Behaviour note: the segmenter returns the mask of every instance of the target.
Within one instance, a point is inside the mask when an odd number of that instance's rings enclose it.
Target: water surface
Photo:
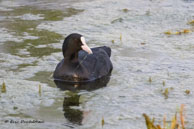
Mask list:
[[[157,123],[161,123],[165,114],[169,122],[182,103],[185,104],[186,129],[193,129],[194,125],[194,103],[192,99],[194,90],[193,86],[194,74],[194,26],[188,22],[194,20],[194,2],[191,0],[167,0],[163,1],[159,0],[151,1],[153,0],[124,0],[120,1],[112,0],[95,0],[91,1],[83,0],[66,1],[58,0],[54,2],[50,0],[39,1],[33,0],[28,1],[20,0],[14,1],[0,0],[0,83],[5,82],[7,91],[8,92],[0,94],[0,114],[1,128],[53,128],[51,129],[64,128],[97,129],[102,128],[101,121],[103,117],[105,121],[103,128],[108,129],[141,129],[146,128],[142,114],[145,113],[154,118]],[[112,55],[111,59],[114,67],[111,78],[107,86],[93,91],[81,91],[74,93],[63,91],[57,88],[52,79],[52,74],[57,64],[62,58],[61,48],[64,37],[74,32],[84,35],[89,46],[93,47],[105,45],[110,46],[112,50]],[[6,120],[43,120],[45,123],[37,124],[12,124],[3,122]],[[163,32],[171,31],[173,33],[185,30],[186,28],[190,33],[175,34],[169,35]],[[166,97],[162,94],[167,87],[170,94]],[[184,92],[189,89],[190,95]],[[39,85],[41,85],[41,94],[39,91]]]

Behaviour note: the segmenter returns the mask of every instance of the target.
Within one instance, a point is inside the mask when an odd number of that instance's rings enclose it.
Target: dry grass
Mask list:
[[[170,125],[169,127],[166,121],[166,116],[164,116],[163,121],[163,126],[159,125],[155,125],[154,122],[154,118],[151,120],[148,115],[144,114],[142,115],[144,116],[147,128],[148,129],[185,129],[184,116],[183,114],[184,106],[182,103],[179,113],[179,116],[180,120],[178,121],[177,113],[174,115],[171,121]]]

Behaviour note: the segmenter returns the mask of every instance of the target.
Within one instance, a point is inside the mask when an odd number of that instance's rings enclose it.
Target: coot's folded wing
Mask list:
[[[90,78],[88,79],[92,80],[95,79],[100,78],[107,75],[111,72],[112,68],[112,64],[110,60],[111,50],[109,47],[103,46],[105,47],[100,47],[92,48],[92,50],[93,54],[88,55],[86,52],[82,51],[79,52],[79,60],[83,68],[84,67],[90,74]]]

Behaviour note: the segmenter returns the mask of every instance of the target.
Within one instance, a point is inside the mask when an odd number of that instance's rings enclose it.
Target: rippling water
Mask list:
[[[103,117],[105,122],[103,128],[108,129],[141,129],[146,128],[145,122],[142,114],[145,113],[154,118],[157,123],[161,123],[165,114],[169,122],[182,103],[185,105],[185,117],[187,129],[193,129],[194,125],[194,104],[193,100],[194,84],[194,26],[188,23],[194,19],[194,1],[192,0],[123,0],[119,1],[115,0],[95,0],[91,1],[83,0],[66,0],[65,2],[61,0],[53,1],[49,0],[41,1],[31,0],[27,1],[23,0],[0,0],[0,83],[5,82],[7,91],[8,92],[0,94],[0,112],[1,128],[11,127],[16,128],[64,128],[97,129],[102,128],[101,122]],[[51,77],[56,65],[62,58],[61,48],[64,37],[74,32],[84,35],[89,46],[93,47],[105,45],[110,46],[112,50],[112,60],[114,67],[110,81],[106,87],[91,91],[81,91],[77,93],[70,93],[66,91],[60,91],[55,85]],[[45,123],[37,124],[12,124],[3,122],[6,120],[43,120]],[[170,94],[166,97],[162,94],[167,87]],[[69,106],[70,100],[74,100],[74,104]],[[168,31],[174,33],[169,35],[164,33]],[[185,93],[186,89],[190,91],[190,95]],[[189,30],[189,33],[183,33],[184,30]],[[41,94],[39,91],[39,85],[41,85]],[[177,32],[183,32],[180,34],[173,34]]]

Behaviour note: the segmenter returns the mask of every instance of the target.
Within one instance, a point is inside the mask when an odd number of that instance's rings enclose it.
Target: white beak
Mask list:
[[[82,50],[86,51],[88,54],[93,54],[92,50],[88,47],[85,41],[85,38],[84,37],[80,37],[82,38],[80,39],[83,45],[81,46]]]

